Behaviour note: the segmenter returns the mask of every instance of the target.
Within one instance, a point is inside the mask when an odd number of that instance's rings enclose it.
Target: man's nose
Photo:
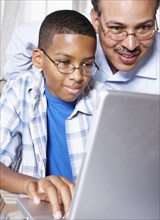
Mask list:
[[[129,50],[132,51],[139,46],[139,39],[138,41],[134,34],[129,34],[122,42],[122,46],[123,46]]]

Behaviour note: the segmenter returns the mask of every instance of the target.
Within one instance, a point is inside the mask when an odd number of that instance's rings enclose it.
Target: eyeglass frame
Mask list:
[[[96,66],[94,66],[97,70],[94,71],[96,72],[89,74],[84,74],[83,72],[83,68],[86,66],[83,66],[84,64],[79,67],[75,67],[74,64],[70,63],[69,64],[73,66],[73,70],[72,68],[73,71],[69,73],[61,72],[58,67],[58,66],[60,62],[57,61],[57,62],[52,59],[46,52],[43,48],[40,48],[40,49],[46,56],[55,66],[60,73],[63,74],[71,74],[77,69],[79,69],[81,74],[85,76],[89,76],[87,77],[92,76],[97,72],[95,71],[99,70],[99,68],[97,64],[96,64],[94,60],[93,64]]]
[[[110,31],[113,35],[117,35],[114,33],[113,34],[111,30],[106,31],[103,26],[101,21],[99,17],[99,22],[103,32],[106,37],[108,35],[110,39],[114,40],[115,41],[122,41],[126,39],[129,35],[133,35],[138,41],[144,41],[139,39],[138,39],[136,35],[136,30],[135,33],[128,33],[128,31],[123,31],[120,33],[118,34],[126,33],[126,37],[122,39],[118,40],[111,38],[108,34]],[[156,28],[152,29],[149,30],[153,30],[153,35],[149,38],[144,40],[148,40],[152,38],[155,32],[158,32],[159,30],[157,19],[155,18],[154,22],[155,20],[155,27]],[[100,18],[100,15],[99,16]]]

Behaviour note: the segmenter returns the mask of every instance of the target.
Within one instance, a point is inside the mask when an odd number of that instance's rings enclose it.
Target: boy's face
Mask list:
[[[96,45],[96,40],[93,38],[88,36],[71,34],[56,34],[53,38],[53,44],[49,48],[45,50],[46,54],[56,63],[60,62],[61,67],[69,63],[73,64],[76,67],[80,67],[86,63],[93,63],[95,55]],[[43,51],[39,51],[40,56],[39,57],[46,81],[46,85],[50,93],[54,96],[66,101],[70,102],[76,99],[84,89],[92,77],[86,76],[82,74],[80,69],[77,69],[73,72],[69,74],[61,73],[59,72],[56,65],[47,57]],[[33,55],[34,57],[34,52]]]

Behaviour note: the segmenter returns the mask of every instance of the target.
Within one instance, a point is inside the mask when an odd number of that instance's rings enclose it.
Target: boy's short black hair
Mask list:
[[[48,15],[44,20],[41,25],[39,33],[39,40],[38,47],[41,48],[47,49],[52,43],[53,37],[55,34],[79,34],[88,36],[92,37],[96,39],[96,33],[91,23],[85,16],[78,12],[73,10],[58,10]]]

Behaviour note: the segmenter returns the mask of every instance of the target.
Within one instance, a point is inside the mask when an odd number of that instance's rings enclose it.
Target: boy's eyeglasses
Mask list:
[[[94,75],[99,68],[95,62],[89,63],[91,62],[87,62],[82,65],[83,66],[77,67],[76,67],[71,63],[67,61],[58,61],[56,62],[48,56],[48,55],[45,51],[45,50],[41,48],[40,50],[43,51],[43,52],[47,57],[56,67],[59,72],[63,74],[69,74],[73,73],[76,69],[79,69],[82,75],[89,76],[90,76]]]
[[[155,28],[148,28],[146,27],[137,29],[134,33],[128,33],[128,32],[123,30],[122,28],[118,28],[118,27],[114,29],[110,30],[105,30],[102,24],[100,19],[99,18],[100,25],[105,36],[107,36],[111,39],[117,41],[121,41],[125,39],[130,35],[131,35],[135,36],[137,40],[141,41],[148,40],[153,37],[154,33],[158,31],[159,30],[156,18],[155,21]]]

